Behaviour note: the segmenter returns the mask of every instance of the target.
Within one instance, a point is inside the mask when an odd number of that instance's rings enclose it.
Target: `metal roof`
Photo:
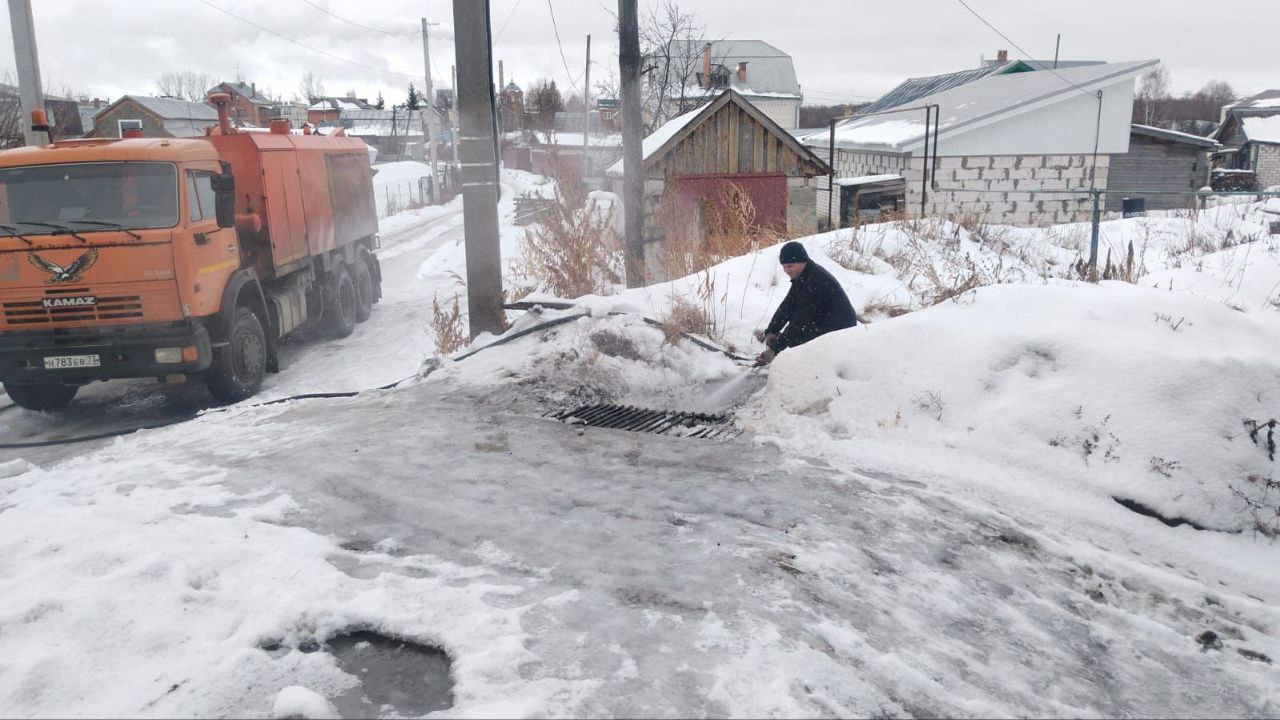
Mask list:
[[[952,134],[961,129],[987,124],[1003,116],[1012,116],[1085,89],[1092,90],[1132,77],[1158,64],[1157,60],[1083,66],[1055,71],[1020,72],[1009,74],[994,74],[936,93],[918,98],[911,105],[937,104],[940,109],[940,135]],[[839,123],[836,129],[836,145],[845,148],[865,148],[878,151],[907,152],[923,142],[925,127],[922,117],[904,113],[869,117],[855,116]],[[819,135],[805,137],[807,144],[825,144]]]
[[[1234,104],[1228,107],[1232,110],[1264,110],[1268,109],[1276,113],[1280,113],[1280,89],[1270,89],[1256,95],[1241,100]]]
[[[167,122],[171,120],[186,121],[186,120],[211,121],[217,121],[217,113],[215,109],[201,102],[195,102],[172,98],[162,98],[142,96],[127,95],[121,100],[131,100],[145,108]]]
[[[1207,148],[1217,148],[1222,144],[1211,138],[1197,136],[1170,130],[1137,124],[1132,124],[1131,133],[1173,142],[1179,142]]]
[[[859,110],[860,113],[873,113],[908,104],[923,97],[966,84],[998,72],[1004,65],[995,65],[939,75],[915,78],[909,78],[869,105]]]
[[[1071,61],[1037,60],[1010,60],[1006,61],[994,60],[984,60],[984,65],[999,67],[1009,65],[1016,65],[1020,63],[1026,65],[1029,70],[1061,69],[1084,66],[1105,64],[1105,61],[1093,60],[1082,61],[1078,60]]]
[[[673,42],[671,53],[673,57],[682,58],[676,62],[681,65],[687,59],[700,58],[705,45],[710,41],[713,62],[725,66],[729,71],[732,88],[741,94],[749,96],[766,93],[801,97],[801,90],[791,56],[762,40],[694,40]],[[739,62],[747,62],[747,82],[739,82],[736,71]],[[702,71],[701,60],[692,63],[697,74]],[[691,76],[687,81],[693,85],[697,80]],[[713,96],[719,93],[718,89],[709,94]]]

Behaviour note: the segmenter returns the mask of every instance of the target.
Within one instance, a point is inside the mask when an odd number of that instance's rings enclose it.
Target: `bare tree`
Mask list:
[[[645,13],[640,26],[640,36],[643,60],[641,75],[647,79],[642,85],[642,102],[646,109],[646,131],[650,131],[673,117],[686,111],[690,102],[700,100],[704,94],[698,91],[698,79],[701,72],[703,46],[706,34],[706,27],[693,12],[684,12],[676,0],[657,0],[656,4]]]
[[[303,75],[298,88],[299,92],[309,105],[314,103],[325,94],[322,80],[312,72],[308,72]]]
[[[547,133],[555,129],[555,114],[564,109],[564,102],[560,92],[554,80],[548,80],[544,79],[535,84],[526,96],[526,103],[533,118],[536,129]]]
[[[185,70],[176,72],[172,71],[163,73],[156,79],[156,89],[159,95],[197,101],[203,100],[213,83],[208,74]]]
[[[1168,112],[1167,101],[1169,97],[1169,72],[1164,66],[1158,66],[1142,76],[1133,108],[1134,122],[1151,127],[1164,127],[1168,121]]]

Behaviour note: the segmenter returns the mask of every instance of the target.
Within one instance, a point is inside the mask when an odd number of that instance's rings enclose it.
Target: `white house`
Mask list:
[[[666,118],[678,115],[716,99],[725,89],[732,89],[785,130],[793,130],[799,126],[799,111],[803,98],[791,56],[762,40],[729,40],[709,41],[698,40],[673,42],[667,57],[649,58],[654,68],[646,73],[646,82],[666,85],[666,97],[659,99],[667,109]]]
[[[920,96],[902,95],[886,114],[855,116],[838,122],[835,131],[835,171],[837,179],[896,174],[905,179],[904,204],[909,216],[974,215],[992,222],[1031,225],[1088,220],[1091,210],[1090,187],[1106,189],[1111,156],[1128,152],[1135,78],[1159,63],[1155,60],[1041,69],[1038,65],[1015,61],[992,72],[978,72],[958,84],[941,83],[942,89]],[[818,212],[833,225],[839,216],[838,198],[831,198],[825,182],[819,187]],[[830,132],[822,130],[802,135],[800,140],[825,159],[830,157]],[[936,107],[936,120],[926,126],[926,107]]]

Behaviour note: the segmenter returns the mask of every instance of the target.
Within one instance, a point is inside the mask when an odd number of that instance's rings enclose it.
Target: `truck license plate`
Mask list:
[[[60,369],[92,368],[101,366],[100,356],[96,354],[88,355],[50,356],[44,357],[44,366],[46,370]]]

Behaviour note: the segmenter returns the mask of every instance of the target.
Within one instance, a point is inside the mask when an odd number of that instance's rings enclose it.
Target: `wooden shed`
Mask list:
[[[1209,184],[1210,154],[1221,145],[1212,139],[1163,129],[1132,124],[1128,153],[1113,155],[1110,164],[1109,188],[1114,191],[1106,196],[1106,210],[1120,210],[1125,197],[1144,197],[1146,210],[1162,210],[1195,207],[1195,197],[1172,194],[1149,194],[1142,191],[1192,191]]]
[[[717,218],[732,216],[741,221],[740,208],[749,208],[750,230],[768,231],[778,237],[798,237],[816,231],[816,188],[812,178],[830,173],[828,165],[735,90],[729,89],[701,107],[671,120],[643,140],[646,221],[645,225],[646,255],[651,257],[671,243],[673,217],[686,221],[703,240],[716,232]],[[613,190],[621,195],[623,164],[621,160],[608,170]]]

